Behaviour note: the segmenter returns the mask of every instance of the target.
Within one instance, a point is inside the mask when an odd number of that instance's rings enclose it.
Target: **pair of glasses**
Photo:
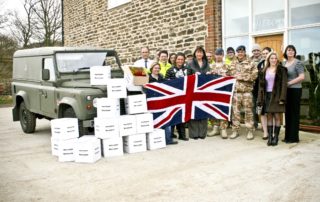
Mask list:
[[[228,54],[231,53],[235,53],[233,52],[227,52]]]

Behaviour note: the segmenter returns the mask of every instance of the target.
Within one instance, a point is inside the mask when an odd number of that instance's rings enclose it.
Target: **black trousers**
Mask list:
[[[207,134],[208,119],[206,118],[207,119],[197,120],[190,120],[188,123],[189,137],[192,138],[205,138]]]
[[[302,92],[302,88],[288,88],[287,91],[287,99],[285,117],[285,141],[288,142],[299,142],[299,133],[300,113],[300,104]]]

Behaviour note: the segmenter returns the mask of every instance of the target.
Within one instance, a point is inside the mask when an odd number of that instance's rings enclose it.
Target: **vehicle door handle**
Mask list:
[[[42,95],[40,96],[45,96],[43,97],[47,98],[47,92],[43,90],[40,90],[40,93],[38,93]]]

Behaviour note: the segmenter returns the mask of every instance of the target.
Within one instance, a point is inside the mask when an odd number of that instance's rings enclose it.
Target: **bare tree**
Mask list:
[[[61,16],[61,10],[60,1],[54,0],[37,0],[34,8],[33,9],[37,17],[35,23],[36,21],[36,26],[37,33],[36,35],[38,39],[43,40],[43,45],[47,46],[51,46],[55,45],[57,41],[61,38],[61,29],[62,25]]]
[[[1,34],[0,35],[0,58],[2,58],[4,56],[8,56],[12,55],[14,51],[18,48],[18,45],[15,39],[5,35]]]
[[[11,32],[14,37],[21,43],[24,48],[28,47],[29,44],[34,32],[33,31],[35,24],[35,20],[34,18],[35,14],[34,10],[35,4],[36,4],[34,0],[25,0],[23,5],[24,7],[25,14],[26,14],[24,18],[20,17],[16,11],[14,12],[13,17]]]
[[[12,78],[12,60],[13,54],[18,48],[18,44],[16,40],[15,39],[5,35],[1,34],[0,35],[0,79],[5,79]]]
[[[6,26],[5,25],[8,21],[8,19],[5,14],[0,14],[0,29],[2,29]],[[0,6],[2,9],[3,5],[3,2],[0,2]]]
[[[4,28],[4,26],[8,19],[7,20],[6,16],[2,15],[0,15],[0,29]]]

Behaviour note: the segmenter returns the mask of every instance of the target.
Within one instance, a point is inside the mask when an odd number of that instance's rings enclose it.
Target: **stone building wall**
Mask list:
[[[116,49],[120,57],[123,64],[130,64],[140,57],[140,48],[147,45],[151,51],[151,55],[155,55],[158,50],[165,49],[171,52],[193,52],[196,46],[204,46],[208,50],[214,50],[214,48],[221,45],[221,33],[214,33],[221,30],[221,0],[133,0],[128,3],[112,9],[107,9],[108,0],[63,0],[64,32],[64,46],[92,46]]]

